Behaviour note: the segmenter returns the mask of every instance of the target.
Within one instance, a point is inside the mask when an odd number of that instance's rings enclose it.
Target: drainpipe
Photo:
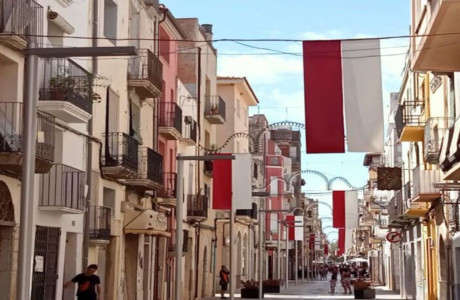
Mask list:
[[[83,249],[82,270],[85,270],[89,263],[88,261],[89,257],[89,244],[90,226],[91,206],[92,188],[93,190],[92,181],[92,141],[88,138],[86,139],[87,145],[87,153],[86,176],[87,192],[86,199],[84,221],[83,244]],[[93,11],[92,34],[92,47],[97,47],[98,14],[98,0],[93,0]],[[95,75],[97,74],[97,58],[92,56],[92,74]],[[93,134],[93,121],[92,117],[88,122],[88,132],[91,137]],[[90,101],[92,101],[91,96],[90,94]]]
[[[200,238],[200,227],[199,225],[195,225],[194,224],[195,228],[196,238],[195,236],[196,241],[195,245],[196,245],[195,251],[196,256],[195,257],[196,261],[195,278],[195,299],[199,298],[198,297],[198,292],[199,272],[199,258]]]

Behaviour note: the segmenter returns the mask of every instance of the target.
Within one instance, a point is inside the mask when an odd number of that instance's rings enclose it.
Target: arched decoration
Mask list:
[[[270,124],[266,127],[262,128],[256,135],[254,138],[256,152],[261,152],[261,147],[262,137],[264,133],[266,130],[283,128],[288,127],[292,127],[301,129],[305,129],[305,125],[301,123],[290,121],[281,121],[283,122],[278,122]]]
[[[1,181],[0,182],[0,223],[13,223],[15,222],[14,217],[14,208],[12,200],[11,194],[8,187],[5,182]]]
[[[232,140],[239,138],[247,138],[249,142],[249,150],[250,154],[255,152],[255,147],[256,143],[254,138],[252,136],[245,132],[239,132],[234,134],[233,134],[227,138],[227,139],[222,145],[218,147],[214,147],[210,149],[207,148],[200,145],[198,145],[198,147],[208,154],[218,153],[222,151]]]

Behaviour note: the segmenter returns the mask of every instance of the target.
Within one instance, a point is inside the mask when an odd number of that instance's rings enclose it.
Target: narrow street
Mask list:
[[[329,281],[314,281],[302,283],[300,279],[296,286],[294,281],[290,281],[287,289],[283,286],[282,286],[279,294],[265,294],[263,299],[320,299],[324,300],[335,299],[354,299],[354,295],[345,295],[341,286],[337,283],[336,292],[333,296],[329,292]],[[372,288],[376,289],[376,299],[392,299],[401,300],[400,295],[379,286],[378,286]],[[207,300],[220,299],[220,294],[215,297],[204,298]],[[240,294],[235,292],[235,299],[240,299]],[[229,298],[228,293],[226,296]]]

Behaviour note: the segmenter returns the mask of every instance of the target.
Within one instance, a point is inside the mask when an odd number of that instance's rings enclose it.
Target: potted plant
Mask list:
[[[75,88],[76,82],[74,78],[64,75],[58,75],[58,76],[50,78],[49,83],[49,88],[50,98],[54,100],[65,100],[66,97],[71,93],[72,93]]]
[[[242,285],[241,292],[241,298],[249,298],[258,299],[259,297],[259,285],[257,281],[253,280],[249,280],[245,281],[241,280],[241,287]],[[264,298],[264,296],[262,293],[262,298]]]
[[[370,283],[366,282],[361,278],[359,278],[354,284],[354,298],[357,299],[375,299],[375,290],[371,288],[370,287]]]
[[[264,293],[280,293],[280,289],[281,281],[277,279],[268,279],[263,281],[263,289]]]

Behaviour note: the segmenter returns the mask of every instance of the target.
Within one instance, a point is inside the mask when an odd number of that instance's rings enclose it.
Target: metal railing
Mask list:
[[[45,60],[44,77],[42,87],[39,93],[39,100],[55,100],[66,101],[71,103],[85,111],[91,114],[92,110],[93,78],[93,75],[71,60],[69,59],[53,58]]]
[[[134,171],[138,171],[139,158],[138,146],[139,144],[137,140],[125,133],[119,132],[113,132],[109,133],[103,133],[104,153],[102,156],[101,162],[103,166],[108,167],[113,167],[120,166],[125,167]]]
[[[191,120],[189,123],[185,123],[184,129],[182,134],[184,138],[193,140],[196,144],[197,138],[197,123],[195,120]]]
[[[409,126],[425,126],[425,120],[422,120],[422,115],[425,110],[425,102],[422,100],[417,100],[415,101],[406,101],[398,107],[395,117],[395,123],[398,136],[400,136],[404,127]]]
[[[425,161],[432,163],[439,163],[439,153],[441,145],[442,140],[445,133],[448,130],[449,126],[452,122],[452,118],[442,117],[432,117],[427,120],[425,125],[424,138],[424,153]]]
[[[182,109],[174,102],[159,102],[159,109],[158,113],[159,119],[158,123],[159,127],[172,127],[176,129],[180,133],[182,133]]]
[[[22,103],[18,102],[0,102],[0,152],[16,152],[23,153],[22,137],[23,139]],[[55,135],[55,120],[53,116],[40,111],[37,111],[37,128],[36,151],[36,157],[47,160],[52,161],[54,160]]]
[[[138,56],[133,58],[129,59],[128,66],[128,80],[147,80],[151,82],[158,90],[162,91],[162,64],[158,57],[154,53],[148,49],[138,49]]]
[[[40,45],[42,44],[43,38],[42,39],[43,31],[43,7],[33,0],[0,0],[0,33],[6,33],[15,34],[30,42],[35,42]]]
[[[163,184],[163,156],[153,150],[153,149],[145,147],[139,148],[139,156],[140,164],[139,175],[141,179],[146,179],[150,180],[159,184]]]
[[[176,198],[176,194],[177,174],[173,172],[164,172],[164,179],[163,196],[169,198]]]
[[[202,195],[187,195],[187,216],[192,217],[202,217],[207,218],[208,214],[208,199],[206,196]]]
[[[50,169],[49,173],[43,174],[40,177],[40,206],[53,207],[61,207],[79,210],[84,210],[84,194],[85,174],[84,172],[63,164],[56,164]]]
[[[95,240],[110,240],[111,222],[111,208],[107,207],[99,206],[91,206],[90,215],[90,231],[89,238]]]
[[[220,96],[216,95],[206,95],[205,98],[205,110],[204,112],[205,116],[208,115],[219,115],[224,119],[222,120],[226,120],[226,105],[224,101]]]

